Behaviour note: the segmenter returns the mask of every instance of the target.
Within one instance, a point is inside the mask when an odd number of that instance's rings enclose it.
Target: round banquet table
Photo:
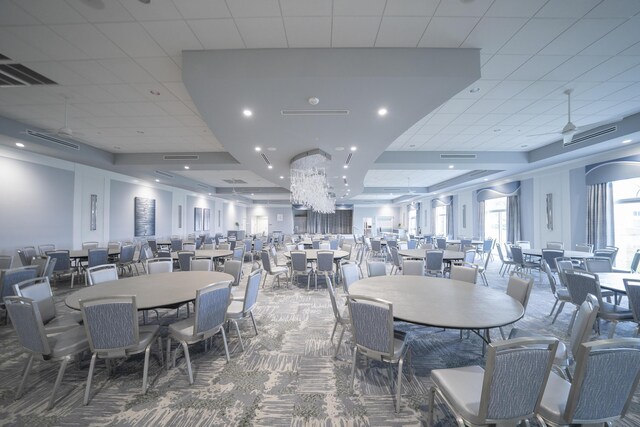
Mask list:
[[[78,250],[71,250],[69,251],[69,255],[70,259],[88,259],[88,253],[89,249],[82,249]],[[109,248],[108,251],[108,255],[110,256],[115,255],[119,255],[120,253],[120,249],[113,248]]]
[[[143,310],[188,302],[195,299],[197,290],[213,283],[227,280],[234,281],[233,276],[222,272],[186,271],[136,276],[105,282],[76,291],[65,299],[65,304],[72,309],[80,310],[79,300],[86,299],[122,295],[135,295],[137,308]]]
[[[564,257],[568,257],[574,259],[578,259],[593,258],[594,254],[592,253],[579,251],[569,250],[564,250]],[[522,251],[523,255],[541,257],[542,255],[542,249],[523,249]]]
[[[398,254],[407,258],[424,259],[426,258],[426,249],[406,249],[404,250],[398,250]],[[464,253],[462,252],[448,250],[444,250],[443,261],[447,262],[464,259]]]
[[[307,255],[307,261],[317,261],[317,253],[322,250],[314,249],[306,249],[305,251]],[[334,260],[339,260],[348,256],[349,256],[349,252],[340,250],[333,250],[334,256]],[[287,259],[291,257],[290,252],[285,252],[284,255]]]
[[[202,250],[195,250],[195,256],[198,257],[202,256],[203,257],[217,258],[222,257],[227,257],[233,255],[233,251],[229,250],[213,250],[206,249]],[[172,252],[171,255],[174,260],[178,260],[178,252]]]
[[[451,329],[486,330],[514,323],[524,316],[524,308],[518,301],[502,292],[462,281],[433,277],[399,276],[381,276],[363,279],[352,284],[349,288],[350,295],[360,295],[382,299],[392,302],[394,319],[421,325]]]

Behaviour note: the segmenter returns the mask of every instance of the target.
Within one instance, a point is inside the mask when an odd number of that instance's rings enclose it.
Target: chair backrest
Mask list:
[[[139,345],[139,337],[138,316],[135,295],[115,296],[87,299],[79,301],[86,333],[91,351],[103,357],[122,357],[126,355],[126,350]]]
[[[312,240],[312,249],[320,249],[320,241],[316,240]]]
[[[239,246],[239,247],[234,248],[232,258],[233,260],[244,261],[245,250],[244,246]]]
[[[462,246],[458,243],[446,243],[445,248],[445,250],[459,252],[462,250],[461,247]]]
[[[519,265],[523,265],[524,263],[524,259],[521,246],[513,245],[510,248],[512,256],[513,261]]]
[[[464,262],[469,263],[474,263],[476,254],[476,251],[473,249],[469,249],[464,251]]]
[[[2,281],[0,284],[0,303],[3,297],[14,296],[14,285],[23,281],[36,278],[37,272],[37,266],[27,266],[6,270],[2,276]]]
[[[138,262],[145,263],[143,262],[147,259],[153,258],[153,252],[148,244],[144,244],[141,248],[139,252],[138,258]]]
[[[107,248],[110,250],[120,250],[122,245],[121,242],[117,241],[110,241],[109,243],[108,241]]]
[[[154,258],[146,260],[146,265],[145,269],[148,274],[153,274],[169,272],[173,272],[173,262],[172,258],[168,257],[157,257],[159,258]]]
[[[566,281],[564,275],[564,270],[570,270],[574,268],[573,264],[570,258],[556,258],[555,261],[559,279],[561,284],[566,287]]]
[[[613,249],[605,248],[601,249],[595,249],[593,253],[595,258],[606,258],[610,259],[612,265],[614,264],[616,255],[617,255],[617,250]]]
[[[37,268],[36,272],[37,271],[36,275],[39,276],[43,276],[43,275],[47,268],[48,264],[51,259],[50,257],[46,256],[36,256],[32,258],[31,266],[36,266]],[[0,267],[1,268],[5,269],[9,269],[10,267],[8,266],[6,267]],[[0,263],[2,260],[2,258],[0,258]]]
[[[82,245],[82,249],[85,250],[97,248],[99,247],[99,242],[89,241],[91,242],[83,242]]]
[[[374,252],[381,252],[382,248],[382,245],[380,240],[371,240],[371,250]]]
[[[182,248],[182,250],[187,251],[195,251],[196,249],[196,244],[194,243],[183,243]]]
[[[301,250],[296,250],[294,251],[290,251],[291,259],[291,266],[293,271],[296,272],[307,273],[307,256],[305,251]]]
[[[516,241],[515,244],[516,245],[523,249],[530,249],[531,247],[530,241]]]
[[[88,250],[88,267],[93,267],[103,265],[108,263],[108,248],[93,248]]]
[[[588,294],[592,294],[596,296],[599,304],[602,305],[602,300],[600,288],[597,275],[592,273],[571,269],[564,270],[564,278],[573,304],[577,306],[581,305],[585,300]]]
[[[245,290],[245,296],[243,302],[243,312],[247,313],[253,309],[256,304],[260,285],[264,272],[262,269],[257,269],[250,273],[247,279],[247,284]]]
[[[593,329],[594,324],[596,320],[599,309],[599,305],[596,295],[588,294],[583,303],[579,306],[570,332],[569,345],[572,355],[576,355],[579,350],[579,346],[583,343],[588,342]]]
[[[121,247],[121,249],[119,257],[119,262],[122,263],[129,263],[133,262],[136,248],[134,245],[130,244],[126,244]]]
[[[505,254],[508,259],[513,259],[513,256],[511,250],[511,242],[505,242],[504,244]]]
[[[424,260],[412,260],[404,259],[402,265],[402,274],[409,276],[424,276],[425,272],[424,267]]]
[[[320,272],[333,272],[334,262],[334,252],[330,250],[319,250],[317,253],[317,261],[316,270]]]
[[[390,250],[392,263],[397,267],[400,268],[401,266],[401,262],[400,257],[398,253],[398,249],[396,247],[392,247],[388,250]]]
[[[407,241],[407,249],[416,249],[418,241],[414,239],[411,239]]]
[[[46,254],[52,258],[57,260],[55,265],[54,272],[60,272],[69,271],[71,268],[71,264],[68,250],[57,250],[53,251],[50,251]]]
[[[183,245],[182,239],[177,239],[173,238],[170,240],[171,246],[171,251],[175,252],[179,251],[183,249],[182,245]]]
[[[546,248],[549,249],[564,249],[564,243],[562,242],[548,241],[546,244]]]
[[[353,245],[351,244],[346,244],[346,243],[341,246],[341,250],[348,252],[348,256],[343,259],[347,260],[350,260],[352,256]]]
[[[0,255],[0,269],[5,269],[3,270],[10,269],[11,265],[13,260],[13,256],[9,255]]]
[[[46,255],[46,252],[51,251],[56,249],[54,244],[44,244],[38,246],[38,251],[40,255]]]
[[[391,302],[380,299],[357,295],[347,295],[347,299],[352,327],[354,342],[360,352],[369,357],[379,359],[384,356],[389,357],[393,356],[394,352],[394,334],[393,307]]]
[[[335,318],[338,322],[342,320],[342,313],[339,306],[337,302],[335,289],[332,284],[331,281],[327,281],[327,286],[333,313]]]
[[[179,264],[182,271],[189,271],[190,269],[191,258],[195,255],[195,251],[181,250],[177,252]]]
[[[204,339],[209,337],[216,333],[226,320],[226,314],[231,298],[231,281],[222,281],[207,286],[196,291],[194,330],[195,334],[202,335]]]
[[[613,271],[612,263],[610,258],[606,257],[594,257],[592,258],[588,258],[584,259],[585,266],[587,271],[592,273],[611,272]]]
[[[150,248],[153,253],[156,253],[158,249],[157,245],[157,241],[155,240],[147,240],[147,242]]]
[[[576,244],[575,247],[575,251],[585,252],[592,253],[593,251],[593,245],[591,244],[584,243],[582,244]]]
[[[231,275],[235,278],[232,283],[234,285],[238,285],[240,281],[240,277],[242,269],[242,262],[235,260],[227,260],[224,264],[223,272]]]
[[[44,270],[41,275],[42,277],[46,277],[51,278],[53,271],[54,271],[57,260],[53,258],[49,257],[47,257],[48,260]]]
[[[55,302],[48,278],[37,277],[35,278],[22,281],[13,285],[13,291],[15,296],[31,299],[36,303],[43,323],[46,324],[56,317],[56,313]]]
[[[218,248],[221,250],[230,250],[230,243],[226,242],[218,244]]]
[[[119,279],[118,275],[117,266],[113,264],[98,265],[100,266],[90,267],[87,270],[88,282],[90,286],[96,285],[104,282],[117,280]]]
[[[370,261],[368,262],[367,263],[367,269],[368,277],[385,276],[386,274],[386,266],[384,262],[380,261]]]
[[[254,248],[254,252],[259,252],[263,250],[264,244],[263,240],[260,239],[256,239],[253,244]]]
[[[360,272],[357,264],[351,263],[341,264],[342,275],[343,281],[343,286],[345,293],[348,293],[349,288],[352,284],[360,279]]]
[[[542,256],[542,260],[545,260],[551,269],[555,269],[556,267],[555,259],[564,257],[564,249],[542,249],[541,252]]]
[[[633,314],[635,322],[640,324],[640,279],[624,279],[624,284],[629,303],[629,307]]]
[[[339,240],[337,239],[331,239],[329,242],[329,249],[334,250],[338,250],[339,248]]]
[[[487,239],[483,241],[482,251],[485,253],[492,251],[494,239]]]
[[[51,351],[37,303],[29,298],[13,296],[9,296],[3,299],[10,319],[19,341],[23,348],[31,353],[45,355],[49,355]]]
[[[504,255],[502,250],[502,246],[501,244],[497,244],[496,246],[500,260],[504,263],[507,260]]]
[[[478,413],[479,417],[483,420],[507,420],[514,421],[513,426],[522,419],[532,417],[537,410],[543,395],[552,366],[558,344],[557,339],[549,337],[539,338],[518,338],[489,344]]]
[[[640,378],[640,340],[636,338],[617,338],[583,343],[575,356],[576,362],[574,374],[565,408],[563,419],[572,424],[585,424],[591,421],[600,423],[604,420],[613,420],[623,417],[628,409]]]
[[[532,276],[518,272],[512,272],[509,277],[506,294],[519,301],[523,306],[526,312],[529,299],[533,286],[534,280]]]
[[[542,259],[541,262],[541,269],[546,275],[552,292],[555,296],[557,289],[555,278],[546,260]]]
[[[640,264],[640,249],[639,249],[634,253],[630,266],[630,271],[634,273],[637,272],[638,268]]]
[[[436,246],[438,249],[445,250],[446,248],[446,238],[436,238]]]
[[[319,250],[331,250],[331,247],[329,242],[321,242],[319,245]]]
[[[212,271],[214,263],[212,258],[208,257],[192,257],[190,260],[190,271]]]
[[[466,263],[463,265],[452,265],[450,273],[450,279],[454,280],[458,280],[470,283],[476,283],[478,271],[478,266],[470,263]]]
[[[260,257],[264,270],[270,274],[274,274],[272,269],[270,256],[269,252],[266,250],[262,250],[260,253]]]
[[[444,252],[438,249],[436,250],[426,250],[425,257],[425,262],[426,266],[425,267],[428,272],[441,272],[443,268],[443,260]]]

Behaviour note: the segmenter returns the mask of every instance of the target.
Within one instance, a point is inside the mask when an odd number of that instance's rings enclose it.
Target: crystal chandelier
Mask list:
[[[329,155],[319,150],[315,150],[312,152],[307,152],[295,157],[292,161],[290,167],[290,178],[292,199],[293,203],[301,204],[312,209],[313,211],[321,213],[335,213],[335,195],[330,192],[330,187],[327,181],[325,169],[322,165],[328,159],[330,159]]]

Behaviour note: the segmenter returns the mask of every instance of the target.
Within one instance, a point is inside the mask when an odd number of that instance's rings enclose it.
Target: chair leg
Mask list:
[[[403,358],[402,356],[399,360],[398,365],[397,381],[396,400],[396,413],[400,413],[400,404],[402,385],[402,374],[403,362]]]
[[[353,394],[353,388],[355,373],[356,368],[358,351],[356,346],[354,346],[353,353],[352,371],[351,374],[350,389]]]
[[[338,319],[335,319],[333,328],[332,333],[330,339],[330,341],[333,341],[333,338],[337,329],[338,323]]]
[[[433,426],[433,417],[435,401],[435,396],[436,390],[435,386],[432,386],[430,390],[429,397],[429,410],[428,421],[427,426]]]
[[[15,399],[17,400],[21,398],[28,375],[29,374],[32,367],[34,356],[33,354],[30,354],[25,367],[21,382],[20,383]]]
[[[55,396],[58,389],[61,383],[67,365],[70,359],[70,356],[66,356],[68,357],[63,358],[60,366],[53,390],[48,403],[47,409],[51,409],[55,402]]]
[[[345,326],[344,325],[340,325],[342,326],[341,331],[339,336],[338,341],[336,345],[336,350],[334,356],[334,358],[337,358],[340,348],[345,330]]]
[[[152,343],[150,343],[145,350],[145,356],[143,370],[143,375],[142,394],[146,394],[147,389],[148,377],[149,360],[150,356],[150,352]]]
[[[551,316],[553,313],[555,309],[558,304],[559,300],[556,298],[553,306],[548,316]]]
[[[555,323],[556,320],[558,316],[563,310],[565,304],[564,300],[559,306],[554,317],[552,321],[552,324]]]
[[[94,353],[91,359],[90,366],[88,374],[86,387],[85,391],[83,404],[86,405],[89,403],[89,398],[92,379],[93,374],[95,366],[97,355],[98,354]]]
[[[227,362],[227,364],[230,360],[227,341],[226,336],[226,332],[225,334],[224,328],[221,328],[221,332],[223,340],[223,342],[225,350],[225,354]]]
[[[609,329],[608,338],[609,339],[613,338],[617,325],[618,322],[616,321],[611,321]]]
[[[233,323],[234,325],[238,336],[242,351],[244,352],[245,350],[242,339],[240,331],[238,326],[238,322],[234,320],[233,319]]]
[[[250,315],[250,317],[254,328],[255,334],[258,335],[258,332],[255,319],[253,314],[251,310]]]
[[[572,327],[576,317],[578,311],[578,307],[576,307],[576,308],[572,314],[572,315],[568,328],[567,334],[570,334],[571,332]]]
[[[194,382],[193,378],[193,374],[190,360],[190,356],[188,348],[188,344],[182,340],[181,344],[184,352],[188,372],[189,382],[190,386]],[[175,355],[177,351],[177,348],[175,353],[174,351],[174,366],[175,364]]]
[[[159,335],[157,339],[158,349],[158,354],[161,367],[163,364],[164,366],[163,350],[162,343],[162,339]]]
[[[171,356],[171,338],[169,335],[167,338],[166,361],[167,359],[166,368],[168,371],[172,366],[171,362],[170,364]]]

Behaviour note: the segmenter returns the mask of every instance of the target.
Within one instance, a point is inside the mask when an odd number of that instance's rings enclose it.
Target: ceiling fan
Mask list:
[[[566,145],[570,144],[572,140],[578,129],[571,121],[571,94],[573,91],[573,89],[566,89],[563,93],[567,95],[568,103],[568,120],[563,129],[559,132],[563,138],[563,144]],[[550,132],[552,133],[547,133],[531,135],[527,135],[530,137],[548,135],[558,134],[558,132]]]
[[[65,112],[64,113],[64,125],[57,129],[51,129],[46,132],[42,132],[46,135],[56,136],[61,138],[72,139],[78,136],[82,136],[82,133],[76,133],[68,124],[68,97],[65,96],[64,99]]]

